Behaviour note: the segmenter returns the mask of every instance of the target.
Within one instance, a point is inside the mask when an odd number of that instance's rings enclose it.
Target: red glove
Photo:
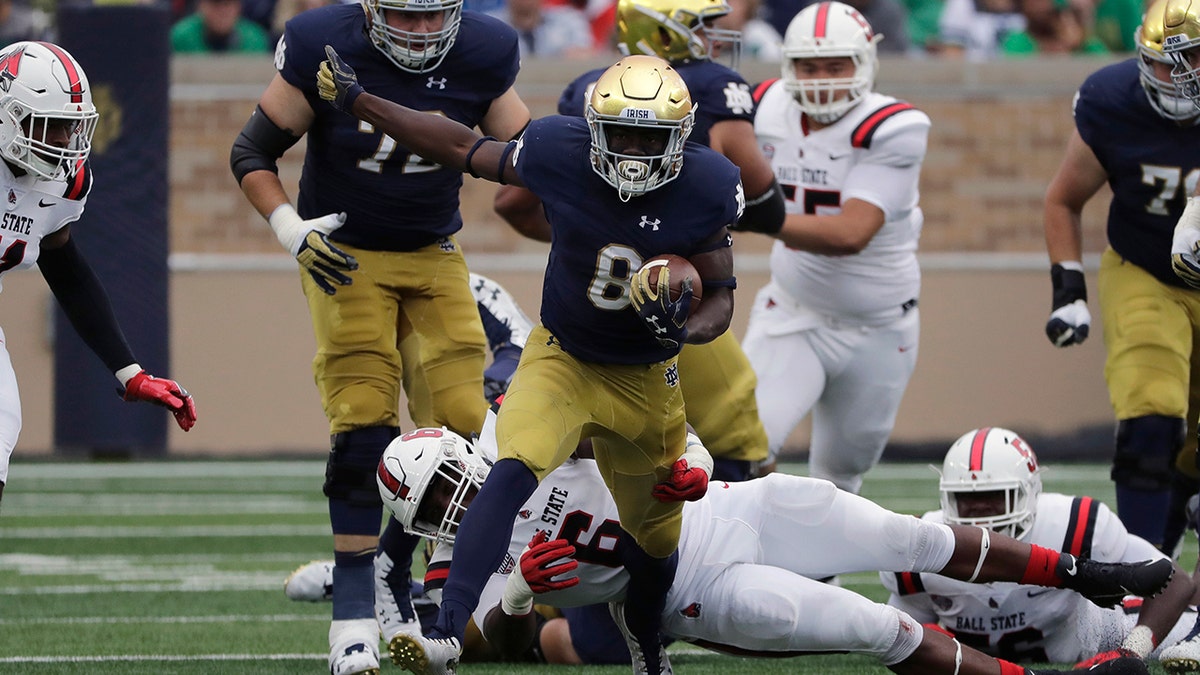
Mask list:
[[[709,473],[698,467],[690,467],[686,459],[679,459],[674,463],[670,479],[659,483],[652,489],[652,495],[661,502],[696,501],[703,497],[707,490],[709,479]]]
[[[1088,670],[1102,663],[1112,660],[1125,657],[1141,658],[1138,654],[1131,650],[1122,648],[1117,649],[1100,653],[1088,659],[1076,663],[1073,667],[1074,670]]]
[[[142,370],[128,380],[123,396],[124,401],[143,401],[158,404],[171,410],[180,428],[187,431],[195,425],[196,413],[193,397],[174,380],[155,378]]]
[[[577,575],[558,580],[552,578],[578,569],[578,562],[574,559],[575,551],[574,546],[565,539],[548,540],[548,532],[540,529],[534,536],[519,562],[521,575],[533,593],[538,594],[569,588],[580,583]]]

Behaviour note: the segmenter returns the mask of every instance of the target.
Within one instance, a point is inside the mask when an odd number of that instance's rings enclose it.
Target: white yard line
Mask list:
[[[268,660],[273,661],[296,660],[327,660],[328,655],[323,653],[299,653],[297,654],[224,654],[190,655],[135,654],[127,655],[81,656],[28,656],[0,657],[0,664],[39,663],[91,663],[114,662],[147,662],[151,661],[180,662],[225,661],[259,661]]]

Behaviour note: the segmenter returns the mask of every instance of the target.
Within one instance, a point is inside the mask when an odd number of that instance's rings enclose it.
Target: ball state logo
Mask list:
[[[696,619],[700,618],[702,606],[700,602],[694,602],[680,610],[680,615],[686,618],[692,619]]]
[[[22,47],[9,53],[0,55],[0,90],[6,92],[10,91],[12,85],[19,73],[20,61],[24,54],[24,48]]]

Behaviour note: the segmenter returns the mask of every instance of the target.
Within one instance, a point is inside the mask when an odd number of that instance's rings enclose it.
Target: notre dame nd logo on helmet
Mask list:
[[[93,87],[92,98],[98,114],[97,126],[93,137],[92,154],[104,154],[109,146],[120,136],[123,124],[123,111],[115,96],[111,85],[104,84]]]

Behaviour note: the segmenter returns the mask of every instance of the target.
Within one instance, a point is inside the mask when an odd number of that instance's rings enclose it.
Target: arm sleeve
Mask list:
[[[114,372],[136,361],[119,326],[107,294],[94,272],[80,253],[73,240],[69,239],[59,248],[40,251],[38,266],[49,287],[76,331],[93,352],[101,359],[109,370]]]

